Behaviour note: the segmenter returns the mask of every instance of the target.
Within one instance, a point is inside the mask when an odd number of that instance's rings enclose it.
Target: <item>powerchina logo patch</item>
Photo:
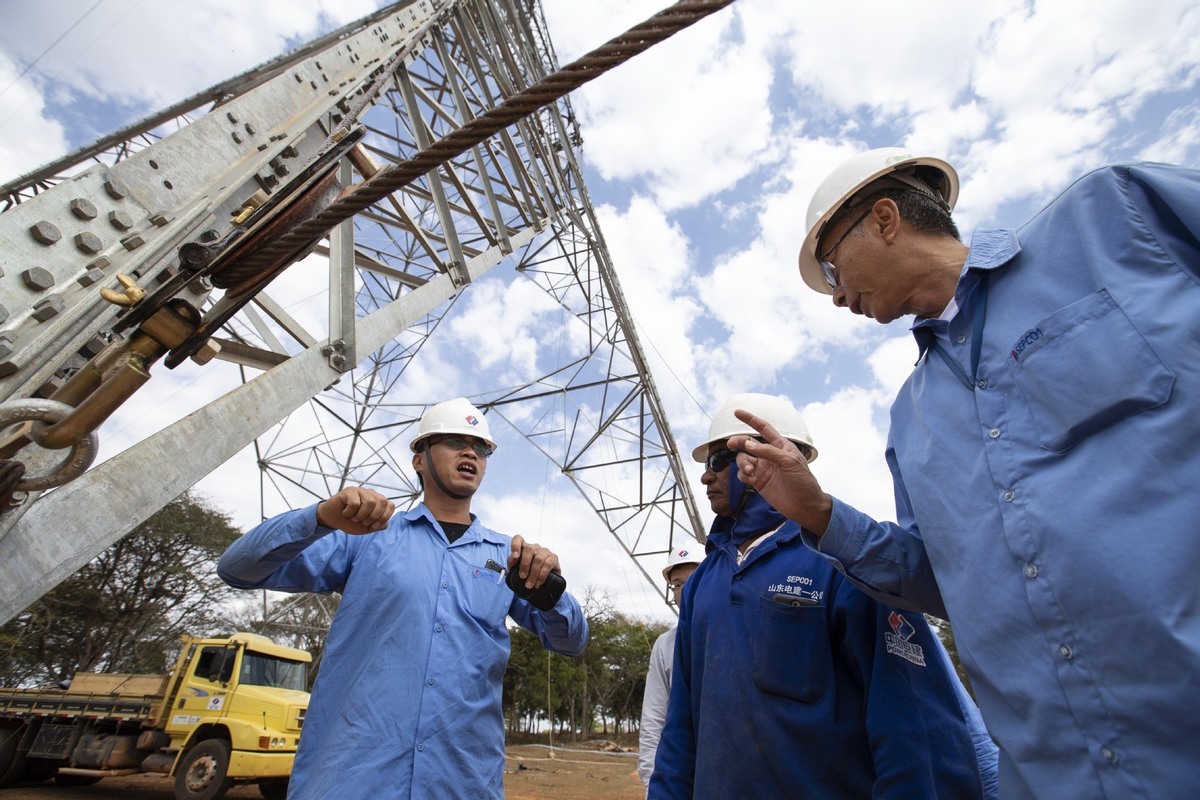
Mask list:
[[[473,415],[467,415],[465,418],[465,422],[466,422],[473,427],[479,425],[479,420]]]
[[[911,642],[912,637],[917,633],[916,628],[900,613],[892,611],[887,619],[893,631],[884,633],[887,652],[905,659],[914,664],[922,667],[926,666],[924,651],[920,645]]]

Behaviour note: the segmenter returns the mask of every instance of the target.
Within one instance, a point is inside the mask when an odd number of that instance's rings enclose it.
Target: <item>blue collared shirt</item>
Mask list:
[[[579,655],[588,640],[588,624],[576,600],[565,592],[553,611],[542,613],[519,598],[485,565],[489,559],[506,565],[511,539],[487,528],[477,520],[451,545],[423,503],[405,513],[394,514],[385,530],[357,537],[316,525],[316,506],[271,518],[237,540],[221,558],[217,572],[230,586],[294,592],[342,593],[341,604],[330,630],[292,775],[291,798],[503,798],[504,734],[501,704],[502,680],[510,652],[506,616],[536,635],[548,649],[570,656]]]
[[[1195,796],[1200,780],[1200,429],[1200,171],[1151,164],[1104,168],[1082,178],[1019,231],[987,230],[976,233],[955,296],[960,311],[950,320],[919,320],[913,328],[922,356],[894,403],[887,457],[897,492],[897,524],[876,522],[838,500],[820,548],[877,599],[949,617],[987,726],[1001,747],[1000,794],[1010,798],[1178,798]],[[971,364],[976,327],[981,329],[976,367]]]

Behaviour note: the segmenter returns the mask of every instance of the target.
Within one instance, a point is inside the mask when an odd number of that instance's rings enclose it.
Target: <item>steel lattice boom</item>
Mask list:
[[[507,421],[568,477],[653,586],[660,557],[679,539],[702,536],[695,504],[583,182],[577,157],[580,135],[566,92],[731,1],[684,0],[560,71],[535,0],[411,1],[394,5],[3,187],[0,359],[0,421],[10,426],[0,448],[0,490],[9,502],[0,522],[0,605],[6,620],[253,440],[262,467],[265,514],[309,502],[349,483],[374,486],[404,504],[419,496],[408,463],[408,429],[436,397],[413,397],[404,373],[474,281],[498,265],[545,292],[561,313],[562,336],[534,360],[541,368],[499,387],[479,386],[472,398],[485,412]],[[157,359],[174,368],[189,357],[201,364],[215,358],[240,364],[247,381],[200,410],[95,468],[86,469],[95,429],[143,383]],[[322,319],[310,315],[314,269],[323,274]],[[164,477],[162,464],[183,465]]]

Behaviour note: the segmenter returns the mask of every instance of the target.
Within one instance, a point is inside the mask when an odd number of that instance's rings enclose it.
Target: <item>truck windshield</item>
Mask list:
[[[246,650],[243,656],[241,669],[240,682],[246,684],[299,690],[306,691],[306,663],[288,660]]]

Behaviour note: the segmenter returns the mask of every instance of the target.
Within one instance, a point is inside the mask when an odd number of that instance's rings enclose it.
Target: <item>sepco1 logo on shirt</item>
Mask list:
[[[926,666],[924,652],[921,646],[910,641],[916,633],[916,628],[900,613],[892,611],[887,619],[893,631],[884,633],[885,642],[888,653],[902,658],[914,664],[922,667]]]

